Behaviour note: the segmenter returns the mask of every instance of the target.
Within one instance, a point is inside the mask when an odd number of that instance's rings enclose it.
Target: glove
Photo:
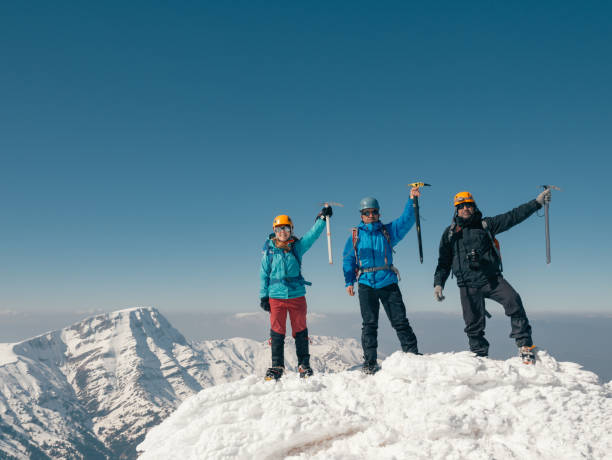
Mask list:
[[[269,297],[263,297],[261,298],[260,299],[260,307],[265,311],[270,312],[270,308]]]
[[[443,290],[442,286],[438,285],[437,284],[434,288],[434,298],[438,301],[440,302],[444,300],[445,298],[443,294]]]
[[[322,218],[331,217],[333,213],[331,206],[326,206],[328,207],[323,207],[322,209],[317,216],[317,218]]]
[[[540,193],[537,197],[536,200],[540,205],[544,205],[545,202],[550,202],[551,200],[551,191],[550,189],[546,189]]]

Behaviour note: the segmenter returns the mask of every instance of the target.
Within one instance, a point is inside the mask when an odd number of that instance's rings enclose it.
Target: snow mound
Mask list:
[[[468,352],[416,356],[397,352],[382,362],[382,370],[374,376],[366,376],[357,371],[318,375],[304,381],[291,373],[278,382],[265,382],[256,376],[206,389],[188,399],[164,422],[151,430],[138,448],[143,460],[172,458],[201,459],[251,458],[256,459],[304,458],[327,459],[393,459],[397,458],[476,459],[533,458],[557,460],[561,458],[606,458],[612,451],[612,384],[600,385],[595,374],[582,370],[578,364],[558,362],[544,351],[539,351],[537,366],[524,366],[517,357],[502,361],[476,357]]]

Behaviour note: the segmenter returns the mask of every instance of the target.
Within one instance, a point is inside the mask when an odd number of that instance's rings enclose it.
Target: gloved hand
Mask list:
[[[260,307],[265,311],[270,312],[270,308],[269,297],[263,297],[261,298],[260,299]]]
[[[326,206],[328,207],[323,207],[322,209],[317,216],[317,218],[320,218],[331,217],[333,213],[331,206]]]
[[[549,188],[550,189],[546,189],[539,194],[536,199],[536,200],[540,205],[544,205],[545,202],[550,202],[551,200],[551,189]]]
[[[440,302],[444,300],[445,298],[443,294],[443,290],[442,286],[438,285],[437,284],[434,288],[434,298],[438,301]]]

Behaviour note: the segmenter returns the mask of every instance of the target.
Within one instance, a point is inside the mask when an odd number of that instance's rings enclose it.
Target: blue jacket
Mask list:
[[[380,267],[385,265],[385,254],[389,265],[393,263],[393,248],[405,236],[415,223],[413,201],[409,199],[401,216],[387,225],[377,222],[370,224],[361,223],[358,227],[358,236],[357,249],[362,268]],[[398,276],[391,270],[382,270],[373,272],[362,273],[359,279],[359,283],[378,289],[398,282]],[[353,285],[356,280],[356,270],[358,266],[353,245],[352,234],[346,242],[343,254],[343,268],[346,286]],[[391,248],[382,231],[383,224],[389,233]]]
[[[295,252],[300,259],[306,253],[321,234],[326,224],[324,219],[318,218],[314,225],[300,240],[295,243],[295,247],[293,251],[287,251],[278,248],[271,242],[272,257],[270,263],[268,262],[269,258],[265,250],[262,258],[260,274],[261,283],[260,292],[260,297],[268,297],[278,299],[289,299],[304,296],[306,292],[305,286],[298,282],[281,282],[284,278],[288,278],[298,277],[300,273],[300,264],[292,252]]]

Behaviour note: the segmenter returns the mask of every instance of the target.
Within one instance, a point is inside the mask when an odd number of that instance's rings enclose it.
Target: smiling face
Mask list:
[[[475,211],[475,203],[471,202],[467,202],[469,203],[462,203],[456,206],[457,210],[457,215],[463,219],[467,219],[473,215]]]
[[[277,239],[281,242],[285,242],[290,238],[291,234],[291,227],[288,225],[284,225],[280,226],[274,227],[274,231]]]
[[[378,221],[380,216],[379,214],[379,210],[374,208],[369,208],[361,211],[361,218],[364,223],[367,224],[373,223]]]

